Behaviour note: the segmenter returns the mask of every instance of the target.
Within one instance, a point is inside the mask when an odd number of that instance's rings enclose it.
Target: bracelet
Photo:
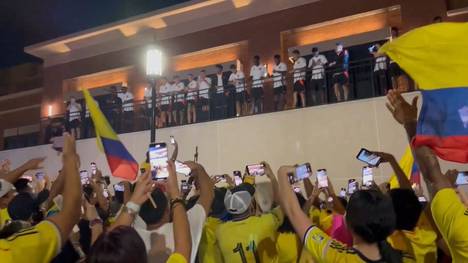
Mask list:
[[[96,218],[89,222],[89,227],[91,228],[96,225],[101,224],[101,225],[103,224],[103,220],[99,218]]]
[[[180,203],[184,208],[185,210],[185,200],[179,197],[178,198],[172,199],[170,202],[170,208],[173,209],[173,208],[176,204]]]

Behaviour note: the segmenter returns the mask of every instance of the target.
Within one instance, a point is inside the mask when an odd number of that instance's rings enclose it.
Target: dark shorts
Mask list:
[[[346,73],[344,72],[338,72],[340,73],[335,73],[333,76],[333,84],[335,84],[344,85],[348,83],[348,78]]]
[[[325,80],[325,79],[321,78],[323,79],[311,79],[310,85],[311,89],[312,90],[317,91],[324,90],[326,89]]]
[[[70,128],[73,129],[79,127],[81,122],[80,121],[79,119],[76,119],[72,120],[69,124]]]
[[[286,92],[286,88],[285,86],[282,86],[274,88],[274,95],[284,95]]]
[[[253,99],[256,100],[261,99],[263,96],[263,88],[252,88],[252,91],[251,89]]]
[[[161,111],[165,112],[169,110],[170,106],[169,108],[170,105],[168,104],[164,105],[161,105],[160,107]]]
[[[235,96],[236,102],[243,103],[245,102],[246,92],[247,91],[243,91],[239,92],[236,92]]]
[[[173,110],[180,111],[180,110],[184,110],[185,108],[185,104],[182,102],[177,102],[173,104],[175,105],[174,106]]]
[[[403,73],[403,71],[397,63],[391,63],[389,64],[389,68],[390,76],[393,77],[398,77],[402,75]]]
[[[201,97],[200,97],[197,103],[202,106],[208,106],[209,104],[209,99]]]
[[[304,92],[305,90],[305,81],[303,80],[299,80],[294,83],[294,92]]]

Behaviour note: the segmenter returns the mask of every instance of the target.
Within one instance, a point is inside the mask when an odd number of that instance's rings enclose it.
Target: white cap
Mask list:
[[[14,186],[9,182],[3,179],[0,179],[0,198],[7,194],[8,192],[14,188]]]
[[[247,191],[239,191],[232,193],[232,192],[228,190],[225,195],[224,202],[226,209],[228,213],[237,215],[242,214],[248,210],[252,201],[252,195]]]

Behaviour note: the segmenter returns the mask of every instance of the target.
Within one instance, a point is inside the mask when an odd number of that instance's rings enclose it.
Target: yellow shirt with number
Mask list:
[[[397,230],[390,236],[387,240],[395,249],[400,250],[414,257],[416,262],[420,263],[429,262],[437,262],[437,247],[436,242],[437,238],[437,234],[432,227],[432,226],[424,213],[422,213],[417,225],[413,231]]]
[[[431,209],[434,220],[445,241],[449,247],[453,262],[455,263],[468,262],[468,208],[462,203],[454,189],[446,188],[437,192],[431,203]]]
[[[213,217],[208,217],[206,220],[203,231],[199,246],[198,255],[199,262],[208,263],[215,263],[222,262],[221,254],[218,247],[216,243],[216,230],[220,223],[221,225],[221,220]]]
[[[225,263],[260,262],[278,262],[278,257],[276,243],[277,231],[278,227],[283,223],[284,216],[280,208],[278,207],[269,212],[260,216],[252,216],[244,220],[238,221],[230,221],[219,225],[216,234],[217,242],[222,256]]]
[[[304,241],[304,246],[310,254],[313,259],[315,263],[326,263],[330,262],[341,263],[353,263],[370,262],[361,253],[354,249],[350,248],[343,244],[337,241],[332,239],[322,230],[315,226],[311,226],[306,233]],[[403,262],[414,262],[414,259],[409,256],[410,255],[403,254]],[[377,263],[384,263],[384,261],[371,261]]]
[[[5,239],[0,239],[0,262],[4,263],[13,262],[18,263],[16,262],[34,263],[49,262],[60,252],[61,242],[60,233],[55,224],[49,221],[45,220],[33,227],[24,229],[13,235]]]

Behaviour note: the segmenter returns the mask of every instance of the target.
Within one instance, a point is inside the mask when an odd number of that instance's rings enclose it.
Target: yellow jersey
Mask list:
[[[327,209],[320,209],[315,207],[311,207],[309,211],[308,215],[314,225],[318,226],[321,229],[326,232],[330,229],[331,229],[333,221],[333,213],[329,213]]]
[[[311,226],[307,232],[304,239],[304,246],[310,254],[313,259],[315,263],[324,263],[328,262],[341,263],[354,263],[369,262],[380,263],[384,263],[384,260],[372,261],[368,259],[358,251],[330,238],[324,231],[315,226]],[[403,254],[403,262],[414,262],[414,259],[407,255]]]
[[[216,230],[219,224],[221,224],[221,220],[213,217],[208,217],[205,222],[201,239],[199,245],[198,256],[199,262],[208,263],[215,263],[222,262],[221,254],[218,247],[216,243]]]
[[[61,242],[60,233],[55,224],[47,220],[45,220],[33,227],[24,229],[13,235],[5,239],[0,239],[0,260],[2,263],[15,262],[25,262],[30,263],[39,262],[49,262],[60,252]]]
[[[259,216],[252,216],[244,220],[238,221],[230,221],[219,225],[216,234],[217,243],[225,263],[266,262],[278,262],[278,257],[276,245],[277,229],[283,223],[284,216],[280,208],[278,206],[270,212]]]
[[[447,188],[438,191],[432,201],[431,206],[432,215],[435,222],[450,250],[451,256],[454,263],[468,262],[468,210],[463,203],[462,203],[454,189]]]
[[[0,231],[5,226],[7,222],[11,220],[11,216],[10,218],[7,208],[2,208],[4,209],[0,209]]]
[[[437,238],[437,234],[432,227],[432,226],[424,213],[422,213],[417,225],[413,231],[397,230],[386,240],[392,245],[393,249],[394,248],[410,255],[414,257],[417,263],[432,262],[437,262],[437,247],[436,242]]]
[[[278,262],[281,263],[293,263],[297,262],[297,261],[301,247],[300,241],[298,237],[295,233],[279,233],[277,239]]]
[[[173,253],[173,255],[172,253],[166,262],[167,263],[187,263],[187,261],[182,255],[177,253]]]

